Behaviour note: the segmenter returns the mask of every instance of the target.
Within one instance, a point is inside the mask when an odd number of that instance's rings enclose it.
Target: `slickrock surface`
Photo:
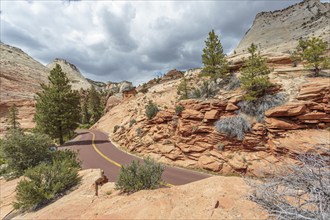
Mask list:
[[[54,61],[46,65],[49,69],[49,71],[52,69],[58,64],[61,66],[63,72],[65,72],[70,81],[71,86],[72,84],[72,89],[77,90],[81,89],[80,88],[84,89],[88,89],[90,88],[92,84],[82,75],[77,67],[66,60],[58,58],[57,57]]]
[[[263,52],[286,52],[295,48],[300,37],[319,37],[329,42],[330,40],[330,3],[326,2],[322,3],[318,0],[306,0],[284,9],[271,12],[262,12],[257,14],[251,28],[247,32],[235,50],[238,53],[247,53],[247,48],[253,43],[259,46]]]
[[[267,219],[267,213],[257,205],[247,199],[250,188],[246,184],[242,178],[238,177],[212,177],[196,182],[185,185],[159,189],[149,191],[145,190],[134,193],[130,195],[121,194],[114,189],[114,183],[109,182],[101,187],[99,193],[98,197],[94,195],[94,188],[93,183],[99,176],[101,170],[94,169],[79,172],[83,177],[82,182],[80,186],[63,197],[43,208],[35,212],[18,215],[13,219]],[[1,217],[5,216],[10,207],[2,209],[6,205],[13,201],[14,195],[13,191],[17,181],[5,182],[1,179],[1,211]]]

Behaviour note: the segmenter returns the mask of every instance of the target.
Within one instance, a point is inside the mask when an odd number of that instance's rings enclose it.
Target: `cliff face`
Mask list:
[[[85,89],[90,88],[91,84],[82,76],[78,68],[64,60],[60,59],[57,59],[47,67],[37,61],[20,49],[12,46],[1,43],[0,46],[1,51],[0,64],[0,136],[4,135],[9,125],[7,121],[8,109],[14,104],[16,104],[19,112],[18,119],[23,129],[30,129],[34,127],[33,117],[35,112],[35,102],[34,98],[37,92],[41,91],[41,86],[39,85],[43,83],[48,84],[48,77],[50,70],[49,68],[53,68],[56,63],[60,64],[64,72],[66,72],[69,79],[72,85],[73,89],[79,90],[81,88]]]
[[[330,3],[322,3],[318,0],[306,0],[302,2],[291,6],[282,10],[278,10],[273,12],[262,12],[256,15],[255,19],[251,28],[247,32],[235,50],[238,53],[246,53],[249,46],[253,43],[259,46],[260,49],[264,52],[287,52],[292,49],[294,49],[297,45],[299,38],[314,37],[319,37],[326,41],[330,42]]]
[[[40,83],[48,83],[48,76],[49,72],[48,68],[43,65],[18,48],[1,43],[0,74],[0,82],[1,80],[0,89],[0,133],[3,135],[8,126],[7,119],[8,109],[15,103],[18,107],[19,113],[18,117],[22,128],[34,128],[33,118],[35,101],[34,100],[35,93],[41,90]]]
[[[62,71],[66,73],[69,79],[72,86],[72,89],[76,90],[83,89],[88,89],[90,88],[92,84],[82,75],[77,67],[64,59],[56,58],[54,61],[46,65],[48,66],[49,70],[53,69],[58,63],[61,66],[62,70]]]

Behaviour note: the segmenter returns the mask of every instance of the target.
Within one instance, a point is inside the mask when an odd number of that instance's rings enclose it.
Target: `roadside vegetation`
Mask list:
[[[318,219],[323,220],[330,219],[330,160],[329,156],[314,154],[303,154],[298,156],[299,165],[292,165],[284,168],[278,169],[274,176],[266,179],[261,184],[251,180],[248,181],[249,185],[253,187],[254,191],[251,195],[251,200],[259,204],[269,211],[271,217],[284,220],[291,219]]]
[[[48,135],[52,138],[55,138],[59,140],[59,144],[63,145],[65,136],[72,136],[74,131],[78,126],[80,118],[80,111],[79,94],[77,91],[73,91],[66,75],[62,70],[58,63],[55,68],[50,71],[49,81],[49,85],[42,84],[42,91],[37,94],[36,115],[35,113],[36,128],[39,132],[44,133]]]
[[[146,158],[142,164],[138,161],[132,161],[132,163],[122,167],[119,174],[118,180],[116,183],[116,188],[122,192],[127,193],[131,193],[136,192],[140,190],[153,189],[160,187],[162,180],[162,174],[164,170],[164,166],[160,164],[149,158]]]
[[[14,204],[14,209],[28,210],[35,209],[51,201],[61,195],[66,191],[80,182],[80,178],[78,174],[80,167],[80,163],[77,157],[77,153],[69,150],[57,151],[55,145],[53,138],[59,139],[59,143],[63,144],[65,137],[69,136],[77,126],[79,119],[79,94],[71,90],[66,74],[62,72],[61,68],[58,64],[51,72],[49,77],[50,85],[42,85],[43,91],[38,93],[35,119],[37,123],[37,128],[33,132],[25,133],[20,127],[18,120],[18,111],[15,105],[10,108],[8,116],[10,127],[5,138],[0,140],[0,175],[7,179],[6,180],[23,176],[22,180],[20,180],[16,188],[16,201]]]
[[[81,115],[79,128],[88,128],[92,125],[96,123],[102,116],[104,112],[105,102],[105,98],[106,94],[103,93],[96,90],[94,86],[92,85],[90,89],[86,90],[81,89],[80,93],[81,99],[80,97]]]

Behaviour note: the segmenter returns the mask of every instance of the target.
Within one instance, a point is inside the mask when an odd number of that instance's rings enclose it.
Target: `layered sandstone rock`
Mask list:
[[[247,53],[247,48],[253,43],[257,45],[264,52],[287,52],[295,48],[299,39],[309,37],[318,37],[323,39],[328,42],[330,41],[329,37],[330,33],[330,24],[329,20],[330,16],[330,3],[326,2],[322,3],[318,0],[305,0],[301,2],[284,9],[271,12],[262,12],[257,14],[251,28],[247,32],[235,50],[238,53]]]

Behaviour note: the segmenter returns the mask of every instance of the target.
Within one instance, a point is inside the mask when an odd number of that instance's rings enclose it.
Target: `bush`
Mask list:
[[[115,125],[113,131],[114,134],[120,127],[119,125]]]
[[[215,124],[215,126],[218,132],[226,134],[226,136],[231,138],[235,137],[239,140],[243,140],[246,132],[250,130],[251,130],[251,126],[249,122],[247,120],[240,116],[237,116],[233,117],[229,117],[222,119],[218,120]]]
[[[142,137],[143,133],[142,129],[140,127],[135,130],[136,134],[138,137]]]
[[[140,190],[149,189],[153,189],[158,188],[161,184],[162,179],[161,178],[164,168],[161,164],[156,163],[153,159],[148,158],[143,160],[145,162],[141,165],[139,161],[134,161],[130,164],[122,167],[119,174],[118,180],[116,183],[116,188],[125,193],[132,193]]]
[[[135,118],[134,120],[133,118],[131,121],[130,119],[129,127],[133,126],[136,122]]]
[[[212,81],[210,81],[204,80],[198,87],[191,90],[188,95],[188,98],[197,98],[195,99],[204,98],[210,98],[214,96],[218,90],[216,83],[215,83]]]
[[[50,164],[46,163],[42,163],[36,167],[28,169],[25,173],[25,176],[29,179],[24,179],[19,182],[16,188],[16,196],[17,202],[14,203],[14,208],[19,209],[26,210],[32,208],[37,208],[53,199],[61,193],[65,191],[79,183],[81,179],[78,174],[78,168],[76,165],[76,158],[70,156],[77,155],[74,153],[68,153],[68,151],[63,153],[58,153]]]
[[[185,108],[183,106],[179,105],[178,106],[177,105],[175,109],[176,115],[181,115],[182,112]]]
[[[150,100],[148,104],[145,107],[146,111],[146,115],[149,120],[156,116],[159,110],[156,104],[155,104]]]
[[[232,90],[236,89],[240,87],[240,81],[237,77],[236,75],[232,75],[232,76],[229,81],[227,85],[224,86],[225,90]]]
[[[51,151],[48,149],[52,142],[48,136],[41,134],[25,134],[20,131],[16,130],[11,130],[9,134],[7,135],[5,140],[1,141],[1,146],[4,157],[5,157],[9,167],[15,174],[17,176],[23,174],[26,169],[38,165],[41,161],[50,161]]]
[[[256,117],[256,118],[258,122],[262,122],[264,117],[264,113],[269,109],[273,107],[278,106],[282,104],[286,101],[286,95],[283,93],[276,93],[278,94],[270,95],[265,95],[265,96],[255,100],[251,101],[242,101],[237,104],[240,108],[240,112]]]
[[[262,206],[269,211],[271,215],[278,219],[330,219],[330,159],[327,153],[323,156],[316,154],[303,154],[297,157],[302,164],[288,166],[277,172],[273,178],[266,179],[263,183],[250,181],[247,182],[254,188],[254,191],[250,198]]]

